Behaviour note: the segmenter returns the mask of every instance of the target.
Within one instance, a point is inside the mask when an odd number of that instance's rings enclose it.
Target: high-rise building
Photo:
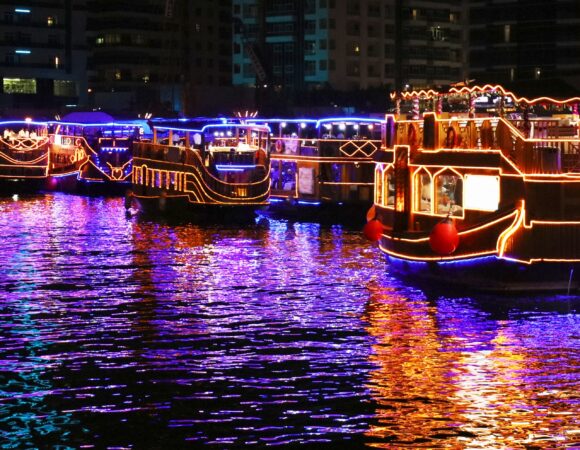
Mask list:
[[[203,0],[189,1],[185,0],[187,7],[183,8],[182,18],[185,24],[183,28],[184,56],[182,74],[185,84],[185,93],[184,112],[188,115],[198,115],[203,114],[210,115],[231,113],[236,106],[245,103],[242,91],[232,89],[232,0]]]
[[[295,0],[233,0],[233,14],[236,25],[233,42],[233,84],[298,92],[327,88],[337,91],[352,92],[382,87],[389,88],[419,87],[461,80],[464,75],[464,47],[463,22],[465,18],[461,0],[436,1],[422,0]]]
[[[86,67],[86,50],[84,30],[86,18],[85,0],[30,0],[25,2],[0,2],[0,55],[0,75],[2,82],[0,97],[0,115],[9,116],[28,115],[32,113],[50,115],[56,112],[85,105],[87,96]]]
[[[196,113],[203,109],[210,92],[219,93],[221,88],[231,85],[231,0],[88,0],[88,22],[87,33],[90,51],[89,69],[90,73],[89,84],[93,106],[105,109],[126,109],[134,112],[163,114],[178,113],[185,114]]]
[[[182,16],[179,8],[181,3],[170,0],[87,0],[88,11],[87,36],[90,53],[89,64],[89,79],[90,99],[93,107],[117,111],[125,109],[135,112],[167,112],[180,108],[182,96],[180,76],[183,62],[181,34]]]
[[[558,78],[573,82],[580,88],[580,0],[469,0],[469,77],[477,80],[502,83],[513,81],[551,79]]]

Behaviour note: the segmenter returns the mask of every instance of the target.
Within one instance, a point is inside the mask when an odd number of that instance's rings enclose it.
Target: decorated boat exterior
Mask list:
[[[421,119],[387,116],[383,139],[383,148],[376,156],[374,207],[368,214],[367,233],[374,236],[394,269],[425,278],[483,290],[511,292],[537,290],[574,292],[580,290],[580,141],[577,106],[580,99],[520,98],[496,85],[478,88],[454,89],[449,93],[470,98],[490,94],[511,97],[516,110],[523,110],[523,118],[498,114],[475,114],[474,101],[468,101],[468,113],[443,114],[435,108],[435,112],[424,112]],[[559,114],[546,118],[530,118],[528,113],[541,103],[544,109],[549,101]],[[421,95],[430,96],[437,103],[441,94],[432,91]]]
[[[76,192],[78,187],[78,183],[80,168],[89,161],[89,157],[86,148],[85,141],[82,136],[78,135],[73,128],[54,121],[51,125],[51,134],[50,157],[46,187],[49,190],[55,190],[69,192]]]
[[[129,208],[134,206],[131,200],[136,200],[144,211],[203,219],[252,219],[256,210],[267,205],[270,190],[269,131],[265,126],[260,125],[233,123],[209,123],[198,129],[160,124],[153,125],[153,139],[149,142],[136,142],[133,146],[132,192],[125,205]]]
[[[79,192],[98,194],[124,194],[131,186],[132,143],[147,137],[149,128],[145,120],[116,120],[111,116],[101,112],[88,112],[86,113],[73,113],[66,116],[57,124],[61,134],[72,137],[83,148],[86,155],[79,167],[77,188]]]
[[[20,191],[35,190],[42,188],[48,175],[50,143],[49,125],[45,122],[38,122],[30,120],[0,121],[0,188],[3,194],[13,194]]]
[[[366,211],[372,203],[373,175],[374,166],[373,157],[381,145],[381,129],[382,119],[351,117],[341,117],[318,120],[296,119],[260,119],[271,129],[272,135],[271,151],[272,189],[268,211],[276,215],[300,217],[317,220],[345,221],[362,217],[360,211]]]

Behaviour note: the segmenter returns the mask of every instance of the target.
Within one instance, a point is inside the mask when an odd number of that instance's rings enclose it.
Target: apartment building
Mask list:
[[[501,83],[513,81],[550,79],[559,78],[570,82],[580,88],[580,1],[574,0],[469,0],[469,78]]]
[[[233,84],[259,87],[270,84],[282,89],[287,88],[297,91],[327,87],[339,91],[353,91],[381,87],[400,88],[443,84],[462,79],[465,75],[463,50],[465,43],[464,26],[465,14],[462,1],[394,0],[233,0],[233,14],[236,25],[233,38]]]
[[[29,0],[21,2],[0,2],[0,55],[0,74],[2,85],[0,96],[0,115],[18,117],[33,111],[40,115],[52,117],[55,111],[64,111],[85,105],[87,100],[86,60],[87,56],[84,33],[86,18],[85,0]]]

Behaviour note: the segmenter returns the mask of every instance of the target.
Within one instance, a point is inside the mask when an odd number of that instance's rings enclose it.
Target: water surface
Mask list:
[[[516,298],[472,297],[459,293],[426,292],[391,275],[376,246],[365,241],[358,230],[266,219],[250,226],[181,224],[125,216],[122,200],[54,194],[0,199],[0,434],[0,448],[113,448],[322,448],[512,448],[543,449],[580,447],[580,300],[568,297]]]

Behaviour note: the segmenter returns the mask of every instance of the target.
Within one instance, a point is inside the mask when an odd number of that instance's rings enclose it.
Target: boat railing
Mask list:
[[[281,137],[273,140],[272,151],[272,155],[278,154],[326,158],[324,157],[334,158],[371,157],[381,146],[381,140],[361,139],[352,138],[350,139],[330,138],[310,139],[301,139],[293,137]]]
[[[526,174],[555,174],[580,173],[580,137],[561,137],[531,138],[527,137],[510,123],[502,120],[495,131],[498,147]]]
[[[564,119],[542,118],[534,118],[529,120],[517,119],[511,119],[509,120],[517,129],[521,131],[523,135],[529,138],[544,139],[549,139],[570,138],[579,137],[580,127],[572,125],[569,120]]]
[[[187,171],[193,171],[202,181],[205,186],[215,193],[228,198],[242,197],[247,198],[255,198],[263,195],[269,188],[268,168],[263,164],[256,164],[252,174],[252,179],[248,182],[242,183],[230,182],[220,179],[214,169],[218,164],[215,159],[210,163],[206,158],[219,158],[223,155],[225,159],[230,156],[230,152],[216,152],[204,151],[202,155],[202,149],[176,146],[170,146],[145,142],[138,142],[133,146],[134,157],[148,159],[164,163],[180,164],[180,166],[173,166],[176,171],[186,172],[185,167],[189,166]],[[252,164],[255,160],[256,151],[245,151],[244,157],[251,157]],[[232,160],[224,159],[224,164],[233,164]],[[167,166],[162,170],[171,170],[171,166]]]
[[[0,137],[0,152],[15,160],[23,162],[31,162],[37,160],[45,155],[48,151],[48,145],[50,141],[48,136],[42,136],[32,136],[20,137],[16,136]]]
[[[561,120],[537,120],[541,133],[529,138],[523,131],[519,122],[495,117],[490,118],[471,118],[435,119],[433,128],[428,130],[425,136],[425,122],[421,120],[405,120],[396,122],[396,126],[393,145],[409,145],[411,152],[419,148],[432,149],[456,149],[475,150],[498,149],[523,172],[529,174],[549,174],[580,173],[580,138],[576,136],[567,127],[565,132],[556,131],[556,123],[560,128]]]

